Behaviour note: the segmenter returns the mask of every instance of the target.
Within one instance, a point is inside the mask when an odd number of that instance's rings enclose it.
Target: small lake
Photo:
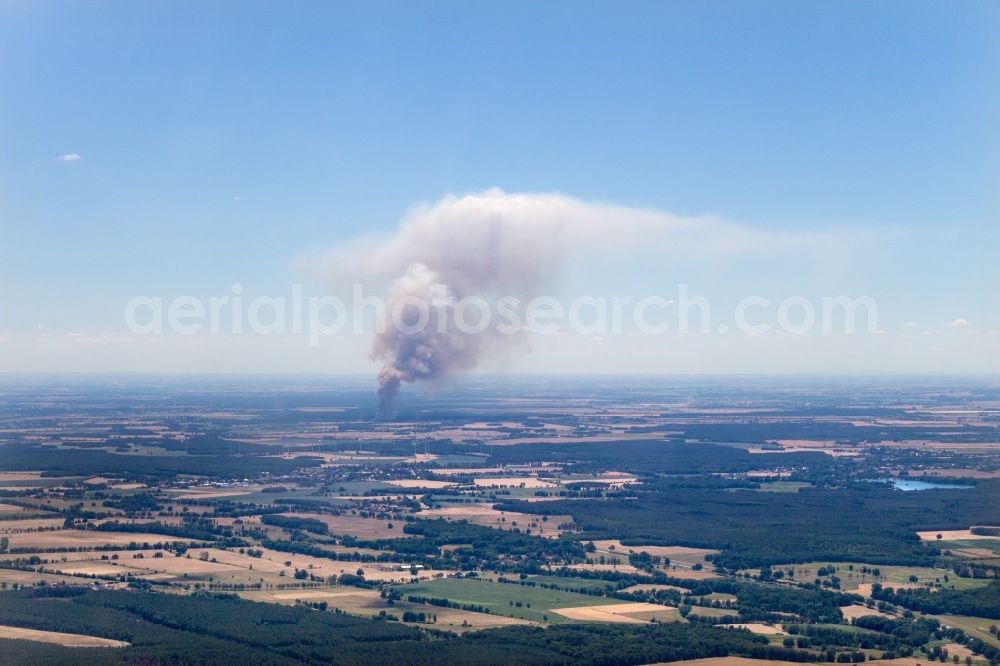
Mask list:
[[[895,488],[904,491],[917,491],[935,489],[971,489],[975,486],[935,482],[931,482],[919,480],[893,478],[895,479],[884,479],[880,481],[889,481]]]

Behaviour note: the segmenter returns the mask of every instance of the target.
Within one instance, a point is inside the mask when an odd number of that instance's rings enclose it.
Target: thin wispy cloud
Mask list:
[[[61,162],[77,162],[82,160],[82,156],[78,153],[72,152],[60,155],[54,160]]]
[[[452,283],[474,282],[477,290],[501,286],[514,293],[526,283],[534,286],[550,277],[571,258],[597,251],[625,255],[640,248],[655,251],[719,256],[818,247],[832,240],[832,235],[814,232],[786,232],[761,229],[711,216],[683,216],[664,211],[587,201],[556,193],[507,193],[498,189],[462,196],[449,195],[434,203],[416,206],[401,221],[394,234],[362,237],[344,242],[320,256],[305,259],[307,271],[332,283],[362,279],[369,281],[392,280],[414,264],[428,266]]]
[[[958,318],[945,325],[949,328],[959,328],[966,327],[970,325],[969,321],[963,318]]]

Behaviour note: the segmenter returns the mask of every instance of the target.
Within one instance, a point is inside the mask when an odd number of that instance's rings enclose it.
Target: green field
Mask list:
[[[446,578],[423,583],[404,585],[395,587],[405,601],[409,595],[448,599],[453,602],[482,606],[494,614],[541,622],[560,623],[573,621],[551,612],[552,608],[588,606],[622,603],[617,599],[584,595],[570,592],[550,590],[534,587],[468,579]]]
[[[989,627],[998,623],[996,620],[967,616],[945,615],[930,615],[927,617],[932,617],[940,620],[943,624],[963,630],[966,634],[978,638],[991,645],[1000,648],[1000,639],[989,632]]]
[[[737,596],[732,594],[720,593],[713,593],[697,598],[701,600],[710,602],[715,601],[731,601],[735,602],[737,600]]]
[[[553,584],[563,588],[580,589],[590,589],[601,590],[607,588],[610,584],[605,581],[593,579],[578,578],[558,576],[534,575],[530,575],[527,580],[541,584]]]
[[[928,567],[881,565],[867,565],[859,563],[833,562],[812,562],[803,564],[787,565],[775,565],[774,570],[786,571],[791,568],[795,570],[795,580],[801,582],[812,582],[818,569],[822,567],[836,567],[836,574],[841,580],[841,590],[848,592],[854,591],[862,584],[878,583],[888,587],[894,584],[912,584],[909,577],[917,576],[917,584],[933,583],[940,582],[943,587],[958,589],[967,589],[983,586],[989,582],[985,579],[960,578],[951,569],[937,569]],[[881,570],[878,577],[860,572],[863,566]],[[848,568],[853,565],[853,571]]]

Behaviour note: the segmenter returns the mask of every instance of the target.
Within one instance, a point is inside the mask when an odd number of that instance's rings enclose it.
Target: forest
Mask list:
[[[499,509],[540,514],[571,514],[586,539],[620,538],[624,545],[680,545],[721,549],[714,563],[729,570],[786,563],[817,561],[854,561],[881,564],[930,565],[939,554],[937,546],[921,544],[914,530],[955,529],[972,524],[997,523],[1000,504],[1000,480],[979,482],[973,490],[940,490],[933,493],[903,493],[871,484],[854,484],[845,488],[804,488],[795,493],[764,493],[740,488],[725,492],[713,487],[662,488],[639,492],[635,499],[609,499],[599,502],[572,500],[542,502],[504,501]]]
[[[232,597],[205,595],[181,596],[148,592],[102,591],[51,587],[0,593],[0,615],[8,625],[80,633],[127,641],[132,647],[119,650],[91,648],[82,663],[79,649],[26,646],[24,641],[0,640],[0,663],[37,664],[139,664],[143,663],[226,664],[353,664],[360,663],[429,664],[452,663],[485,664],[587,664],[593,666],[638,664],[693,658],[741,655],[803,662],[808,653],[767,645],[767,640],[744,631],[722,631],[698,624],[602,625],[558,625],[546,628],[520,626],[486,630],[463,636],[298,606],[286,607],[254,603]]]

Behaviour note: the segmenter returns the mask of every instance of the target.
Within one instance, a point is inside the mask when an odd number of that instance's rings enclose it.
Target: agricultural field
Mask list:
[[[628,562],[628,556],[645,552],[652,556],[669,559],[671,564],[683,568],[689,568],[697,566],[704,568],[712,566],[706,558],[719,551],[712,549],[693,548],[682,546],[625,545],[619,540],[593,540],[595,550],[588,555],[588,559],[596,559],[603,556],[607,559],[624,557]]]
[[[458,504],[435,509],[428,509],[420,512],[420,517],[429,519],[442,518],[449,520],[464,520],[482,526],[508,530],[518,529],[544,537],[554,537],[572,530],[565,526],[572,526],[572,516],[566,515],[540,516],[517,512],[500,511],[495,508],[493,503],[485,502],[479,502],[470,504]]]
[[[428,398],[426,418],[377,423],[359,417],[355,408],[296,405],[309,392],[284,395],[291,405],[278,424],[270,412],[236,406],[171,416],[169,428],[149,414],[142,428],[127,426],[137,406],[66,419],[78,439],[51,429],[43,445],[21,440],[1,443],[0,489],[0,609],[7,599],[24,611],[22,626],[0,617],[0,624],[24,631],[55,632],[121,642],[120,648],[89,648],[85,654],[135,654],[143,647],[116,631],[93,632],[80,623],[57,627],[23,609],[48,606],[29,595],[111,594],[114,608],[130,608],[149,595],[164,604],[241,604],[242,613],[293,614],[303,622],[365,622],[362,634],[414,632],[448,643],[498,633],[521,654],[585,639],[563,631],[589,632],[587,641],[656,631],[695,650],[671,657],[704,655],[691,646],[717,645],[718,659],[745,659],[765,648],[772,659],[881,658],[907,651],[929,663],[942,649],[984,665],[1000,645],[991,631],[992,580],[1000,571],[1000,537],[969,527],[997,525],[1000,484],[985,475],[957,488],[894,488],[900,469],[917,468],[928,454],[937,470],[949,460],[968,469],[972,454],[870,445],[853,430],[873,427],[863,418],[832,417],[813,422],[788,394],[758,411],[756,391],[739,408],[708,390],[698,399],[666,393],[599,393],[584,401],[486,399],[470,413],[441,398]],[[879,429],[897,428],[902,441],[931,441],[925,417],[875,419]],[[923,612],[929,598],[907,594],[949,595],[949,606],[971,614]],[[972,428],[955,444],[970,448],[982,434]],[[211,434],[181,427],[182,423],[216,423]],[[0,418],[21,422],[31,406],[6,415],[0,402]],[[141,432],[120,447],[118,433]],[[916,637],[904,646],[893,632]],[[78,649],[51,642],[48,649]],[[14,459],[25,469],[3,468]],[[496,421],[479,412],[503,413]]]
[[[67,647],[82,648],[108,647],[113,648],[128,648],[130,643],[92,636],[49,631],[45,631],[0,625],[0,639],[13,639],[55,644]]]
[[[71,529],[51,529],[43,531],[30,531],[4,534],[9,538],[9,548],[19,550],[35,550],[52,549],[73,550],[93,548],[118,547],[126,546],[133,543],[141,545],[150,545],[177,540],[163,535],[138,533],[124,533]]]
[[[613,600],[602,597],[594,597],[561,590],[552,590],[509,583],[501,583],[469,579],[448,578],[429,582],[395,587],[404,601],[413,596],[445,599],[456,604],[481,607],[493,614],[538,622],[557,623],[580,618],[561,615],[556,609],[609,605],[616,605]]]
[[[942,622],[950,626],[956,627],[966,632],[995,647],[1000,648],[1000,638],[997,634],[990,631],[990,627],[998,625],[996,620],[968,616],[948,615],[935,616]]]
[[[830,583],[835,576],[839,581],[839,588],[847,592],[855,592],[868,596],[873,584],[879,584],[885,587],[902,587],[915,588],[927,585],[938,586],[953,589],[967,589],[980,587],[988,583],[985,579],[961,578],[951,569],[913,566],[877,565],[858,563],[836,562],[814,562],[794,565],[778,565],[773,569],[786,572],[791,571],[795,574],[786,578],[806,582],[811,582],[816,579]]]
[[[352,515],[329,515],[325,514],[292,512],[279,514],[287,517],[313,519],[326,524],[329,534],[336,535],[348,535],[356,539],[365,541],[370,540],[400,538],[407,538],[411,536],[406,534],[403,529],[405,523],[371,518],[364,518]]]
[[[676,608],[666,607],[647,603],[630,603],[594,605],[571,608],[553,608],[552,612],[571,620],[586,622],[646,623],[654,619],[658,621],[677,621],[680,617]]]

